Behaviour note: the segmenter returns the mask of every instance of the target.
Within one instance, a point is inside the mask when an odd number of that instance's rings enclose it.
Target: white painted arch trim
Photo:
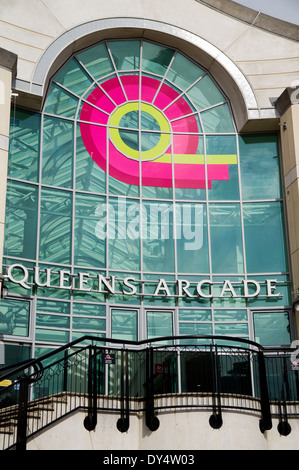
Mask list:
[[[247,79],[238,67],[223,52],[207,41],[191,32],[182,29],[176,26],[152,20],[135,18],[108,18],[93,21],[79,25],[64,33],[52,42],[42,55],[35,68],[28,92],[41,96],[43,96],[49,79],[50,69],[52,65],[64,51],[77,41],[89,35],[100,31],[122,29],[135,29],[148,30],[169,35],[182,40],[198,48],[220,64],[233,80],[243,98],[248,114],[248,118],[259,115],[257,100]]]

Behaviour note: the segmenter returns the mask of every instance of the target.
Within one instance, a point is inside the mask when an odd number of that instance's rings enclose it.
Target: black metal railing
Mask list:
[[[159,412],[167,408],[202,409],[212,411],[208,423],[217,430],[223,425],[223,410],[246,410],[259,415],[260,432],[271,429],[273,416],[279,419],[278,431],[283,435],[291,433],[290,418],[299,417],[298,396],[298,371],[292,369],[290,360],[291,350],[266,350],[256,343],[231,337],[211,336],[183,336],[163,338],[140,342],[129,342],[85,336],[36,359],[0,370],[0,381],[11,380],[12,384],[0,390],[0,434],[3,449],[24,450],[30,437],[65,416],[77,410],[84,410],[86,414],[83,424],[88,432],[96,428],[100,410],[110,411],[119,415],[115,425],[120,432],[128,432],[130,425],[130,416],[135,413],[144,413],[147,427],[153,432],[159,428]],[[181,397],[174,405],[165,398],[174,395]]]

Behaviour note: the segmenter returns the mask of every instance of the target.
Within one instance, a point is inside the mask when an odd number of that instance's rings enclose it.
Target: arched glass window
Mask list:
[[[162,322],[168,334],[226,334],[249,338],[254,329],[252,311],[266,308],[284,312],[289,304],[289,279],[285,239],[277,134],[237,135],[229,101],[207,71],[176,49],[144,40],[106,40],[73,55],[51,79],[41,115],[18,109],[13,113],[9,168],[4,267],[17,262],[24,264],[29,273],[28,282],[34,284],[34,268],[38,267],[40,275],[28,294],[35,298],[35,341],[40,342],[67,342],[87,333],[135,338],[158,335]],[[105,293],[99,290],[99,278],[110,281],[110,291]],[[11,283],[10,293],[24,294],[24,287]],[[277,291],[271,290],[265,279],[276,281]],[[259,295],[252,295],[256,283],[260,283]],[[244,282],[252,281],[246,297]]]

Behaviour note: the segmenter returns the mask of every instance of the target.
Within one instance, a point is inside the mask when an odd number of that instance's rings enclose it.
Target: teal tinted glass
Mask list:
[[[174,250],[173,205],[165,202],[165,201],[144,203],[143,210],[143,265],[144,271],[153,272],[174,272]]]
[[[180,309],[179,312],[179,320],[182,321],[196,321],[194,322],[203,321],[211,321],[212,317],[211,310],[207,310],[203,309],[202,310],[198,309]]]
[[[72,195],[65,191],[47,189],[43,189],[41,198],[40,233],[39,256],[42,261],[70,264],[71,260],[71,231],[72,209]]]
[[[25,337],[29,335],[29,324],[30,306],[30,302],[14,300],[15,299],[1,299],[0,306],[0,333],[6,335],[20,336]]]
[[[201,115],[204,131],[207,133],[234,133],[234,125],[232,120],[231,113],[227,104],[223,104],[202,112]]]
[[[42,327],[46,327],[65,328],[69,328],[70,326],[70,318],[65,316],[59,315],[58,315],[37,314],[36,319],[36,325]]]
[[[70,335],[69,331],[59,330],[55,329],[55,328],[51,329],[47,329],[38,327],[36,329],[36,340],[38,341],[53,342],[64,343],[68,343],[70,339]]]
[[[214,273],[238,273],[243,272],[244,268],[241,225],[240,204],[210,204],[210,219],[212,268]]]
[[[74,135],[73,123],[68,121],[62,120],[56,118],[44,117],[43,126],[43,140],[42,163],[42,183],[48,185],[59,186],[68,188],[72,186],[73,172]]]
[[[97,305],[85,303],[80,303],[78,302],[73,304],[73,314],[80,315],[91,315],[91,310],[92,312],[92,316],[101,316],[105,317],[106,313],[106,305]]]
[[[255,341],[265,346],[269,346],[274,345],[285,346],[289,347],[291,343],[290,332],[289,316],[288,312],[259,312],[254,314],[254,321]]]
[[[210,323],[180,323],[179,325],[179,329],[180,335],[190,335],[188,336],[201,335],[205,336],[208,335],[212,335],[213,331],[212,330],[212,324]],[[190,339],[186,339],[185,342],[186,343],[192,344],[198,340]]]
[[[280,173],[276,134],[237,135],[229,103],[209,73],[179,51],[144,40],[122,40],[110,40],[75,53],[53,77],[41,116],[23,110],[12,113],[13,128],[11,138],[5,244],[5,268],[16,261],[28,266],[32,284],[34,265],[52,269],[51,286],[33,286],[25,292],[34,299],[37,329],[36,340],[62,342],[90,333],[100,337],[110,334],[127,339],[137,339],[139,305],[141,318],[140,332],[154,336],[176,333],[185,334],[231,334],[248,337],[249,308],[278,306],[283,309],[292,302],[286,257],[283,207],[281,203]],[[242,282],[246,278],[261,282],[261,295],[245,300]],[[115,277],[115,292],[107,294],[98,291],[98,274]],[[281,295],[272,299],[266,298],[265,276],[278,280],[277,290]],[[153,150],[169,134],[168,147],[161,145],[161,158],[152,153],[148,161],[141,160],[142,152]],[[119,137],[130,149],[139,151],[139,157],[133,152],[126,156],[126,146],[117,146],[109,130],[119,126]],[[188,295],[178,295],[177,279],[186,280]],[[220,297],[223,284],[229,278],[237,296],[230,295],[229,289]],[[72,291],[70,275],[66,275],[65,289],[60,286],[60,270],[74,274]],[[24,295],[24,288],[9,282],[9,294]],[[119,114],[119,121],[111,121],[112,112],[128,105],[126,114]],[[133,296],[122,280],[133,277],[132,285],[138,290]],[[200,280],[214,281],[213,290],[208,282],[202,286],[202,293],[210,297],[202,297],[197,290]],[[138,110],[132,103],[143,101],[153,107]],[[40,282],[45,283],[47,275],[41,271]],[[166,281],[155,292],[160,278]]]
[[[111,73],[114,69],[105,43],[102,43],[77,54],[77,58],[94,78],[94,79],[98,79]]]
[[[176,54],[167,74],[167,79],[183,90],[187,89],[204,74],[203,70],[180,53],[176,53]]]
[[[114,199],[110,198],[108,212],[98,223],[97,228],[97,233],[103,233],[108,228],[109,251],[108,254],[108,264],[110,269],[118,269],[121,267],[128,271],[137,271],[140,267],[140,206],[138,201],[121,199]]]
[[[37,311],[48,313],[71,314],[70,313],[70,303],[68,302],[54,301],[51,300],[37,299]]]
[[[96,267],[102,267],[105,265],[106,247],[106,238],[105,233],[99,231],[98,221],[100,223],[102,214],[106,211],[106,197],[89,195],[77,194],[75,200],[75,221],[74,244],[74,261],[76,265]]]
[[[111,52],[115,66],[117,70],[130,70],[139,69],[140,63],[140,41],[126,41],[128,42],[120,41],[111,41],[107,44]]]
[[[10,131],[10,144],[9,151],[10,155],[8,167],[8,176],[14,178],[21,179],[33,182],[38,182],[39,164],[40,130],[40,114],[24,110],[17,110],[19,109],[12,111],[12,115]]]
[[[80,65],[77,60],[73,58],[66,64],[58,74],[54,77],[54,81],[62,85],[70,91],[79,96],[85,93],[86,89],[92,85],[93,81]]]
[[[92,331],[104,331],[106,328],[106,319],[91,318],[75,317],[74,315],[72,322],[72,326],[74,330],[87,331],[85,332]]]
[[[175,208],[176,212],[176,236],[177,258],[177,266],[178,272],[183,273],[209,272],[209,256],[207,231],[206,206],[203,204],[192,204],[185,203],[183,204],[176,204]]]
[[[142,59],[142,69],[145,71],[152,72],[156,74],[163,75],[166,71],[169,64],[173,56],[174,52],[173,50],[168,48],[147,42],[143,42]]]
[[[148,338],[150,339],[158,337],[169,336],[173,336],[173,315],[171,311],[165,311],[161,310],[159,311],[147,311],[147,330]]]
[[[7,196],[6,217],[6,226],[5,224],[6,235],[4,239],[4,253],[9,256],[14,256],[24,258],[35,258],[36,254],[37,225],[38,189],[36,186],[24,183],[8,181],[7,190],[8,198]]]
[[[30,359],[31,347],[32,346],[27,345],[23,345],[5,344],[4,347],[4,364],[7,365],[14,364],[25,361]]]
[[[133,341],[137,341],[137,310],[121,309],[112,309],[111,318],[112,338],[116,338],[120,339]]]
[[[208,135],[206,138],[206,143],[207,163],[214,155],[220,158],[219,162],[225,166],[229,178],[225,180],[218,180],[212,181],[211,189],[209,191],[209,200],[237,200],[240,198],[239,191],[239,177],[237,159],[237,144],[235,135]],[[209,175],[210,171],[209,164],[207,170]],[[226,163],[227,161],[232,163]]]
[[[97,193],[105,193],[106,189],[106,174],[95,162],[91,157],[87,151],[85,147],[83,142],[79,125],[77,125],[76,130],[76,189],[79,190]]]
[[[242,196],[244,200],[263,199],[273,199],[281,197],[281,190],[279,164],[278,143],[276,134],[259,134],[257,135],[242,135],[239,137],[240,151],[240,161],[242,184]]]
[[[210,77],[208,75],[204,75],[188,92],[188,95],[190,99],[198,109],[202,109],[207,108],[225,101],[224,97]]]
[[[52,114],[60,116],[67,118],[74,118],[77,110],[78,104],[78,99],[73,95],[56,84],[52,84],[50,87],[49,92],[46,103],[44,109],[45,113]]]
[[[278,202],[266,202],[264,203],[248,203],[244,204],[244,222],[245,234],[246,256],[247,266],[248,272],[256,273],[261,272],[285,272],[287,269],[287,262],[284,227],[284,220],[282,203]]]

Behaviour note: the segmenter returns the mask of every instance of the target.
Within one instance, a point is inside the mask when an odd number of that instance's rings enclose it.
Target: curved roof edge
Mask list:
[[[126,37],[128,34],[158,41],[177,47],[202,65],[210,72],[231,102],[236,124],[239,129],[250,119],[261,117],[255,95],[246,77],[236,65],[224,53],[204,39],[194,34],[177,27],[156,21],[136,18],[108,18],[91,21],[75,27],[56,38],[44,52],[37,64],[30,84],[24,92],[35,94],[43,100],[50,78],[63,64],[70,55],[81,49],[101,40],[101,36],[107,39],[110,35],[114,37]],[[15,84],[16,89],[20,85],[16,79]]]
[[[199,3],[203,4],[246,23],[274,34],[279,35],[292,40],[299,41],[299,26],[295,24],[279,19],[240,4],[232,0],[194,0]]]

